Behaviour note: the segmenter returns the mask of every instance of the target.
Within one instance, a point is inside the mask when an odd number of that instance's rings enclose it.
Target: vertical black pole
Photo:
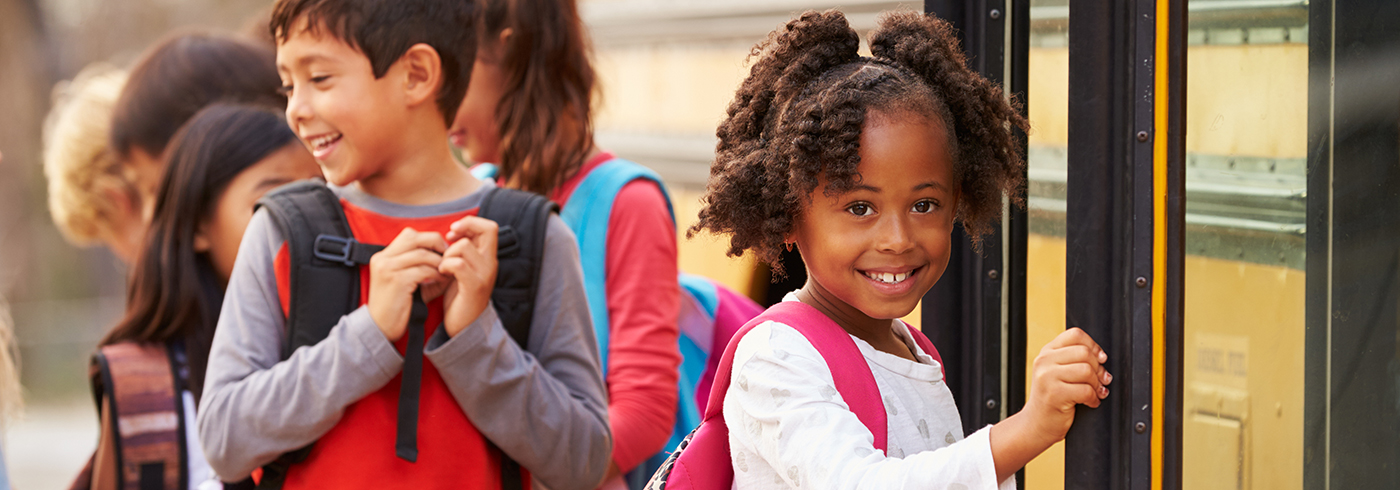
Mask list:
[[[1153,176],[1155,21],[1155,0],[1131,0],[1108,2],[1071,2],[1069,23],[1070,63],[1069,99],[1066,326],[1084,329],[1109,353],[1108,369],[1116,375],[1111,394],[1097,410],[1080,406],[1066,444],[1066,489],[1146,489],[1151,487],[1152,342]]]
[[[1021,410],[1026,401],[1027,315],[1027,285],[1029,217],[1026,208],[1014,206],[1008,207],[1007,246],[1007,323],[1007,385],[1006,414],[1012,414]],[[1010,0],[1007,6],[1009,14],[1010,44],[1006,47],[1009,57],[1007,78],[1009,91],[1013,97],[1020,101],[1022,115],[1028,117],[1028,62],[1030,39],[1030,0]],[[1022,154],[1027,155],[1028,140],[1025,134],[1019,134]],[[1025,475],[1023,470],[1017,473],[1018,488],[1025,489]],[[1027,189],[1023,188],[1020,195],[1028,197]]]

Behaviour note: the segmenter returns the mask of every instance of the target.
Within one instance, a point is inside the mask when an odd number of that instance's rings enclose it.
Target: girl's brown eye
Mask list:
[[[926,200],[917,202],[914,206],[914,211],[918,213],[926,213],[930,212],[934,209],[935,203]]]
[[[847,211],[854,215],[859,216],[868,216],[872,211],[870,206],[866,204],[861,204],[857,203],[859,204],[854,204],[848,207]]]

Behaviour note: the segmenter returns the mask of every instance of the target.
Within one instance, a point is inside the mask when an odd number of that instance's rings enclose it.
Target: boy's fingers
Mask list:
[[[464,239],[453,242],[444,256],[454,256],[464,258],[474,266],[485,267],[489,265],[489,261],[495,257],[495,234],[483,234],[470,239]]]
[[[444,257],[461,257],[470,250],[474,254],[476,249],[471,240],[459,240],[452,243],[443,254]]]
[[[399,277],[406,284],[419,285],[436,281],[440,281],[443,277],[436,266],[420,265],[416,265],[399,271]]]
[[[406,227],[382,250],[374,255],[381,255],[389,256],[398,254],[405,250],[412,248],[409,243],[417,233],[413,228]]]
[[[416,232],[405,239],[409,248],[414,248],[430,250],[440,254],[446,250],[447,246],[446,240],[438,232]]]
[[[476,244],[477,248],[484,253],[488,252],[494,255],[497,243],[498,227],[494,221],[474,216],[469,216],[452,224],[451,235],[454,239],[466,239]]]
[[[390,255],[397,255],[416,248],[431,250],[440,254],[447,249],[447,241],[437,232],[419,232],[411,228],[405,228],[379,253]]]
[[[388,272],[404,269],[416,266],[428,266],[434,268],[441,262],[442,256],[432,251],[418,248],[396,255],[387,258],[386,268]]]
[[[460,278],[469,272],[469,267],[466,261],[459,257],[445,258],[438,268],[438,271],[443,274],[450,275],[456,278]]]
[[[494,221],[477,216],[467,216],[455,222],[450,225],[450,233],[454,234],[459,237],[472,233],[476,230],[479,231],[484,224],[489,224],[493,229],[497,226]]]
[[[479,252],[468,240],[463,240],[453,244],[444,256],[443,260],[439,265],[439,270],[445,274],[449,273],[460,278],[469,279],[468,272],[487,270],[490,266],[490,260]]]

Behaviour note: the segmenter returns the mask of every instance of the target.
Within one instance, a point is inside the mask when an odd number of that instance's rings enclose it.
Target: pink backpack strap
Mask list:
[[[813,307],[799,301],[785,301],[774,305],[744,326],[732,339],[721,359],[705,415],[707,421],[722,411],[724,394],[730,382],[734,351],[743,335],[756,326],[766,321],[775,321],[792,327],[804,336],[822,356],[830,369],[837,390],[855,415],[874,434],[874,446],[883,452],[887,449],[887,418],[884,405],[873,375],[855,342],[845,330]]]
[[[728,430],[722,414],[724,398],[731,381],[734,357],[740,340],[751,330],[766,321],[777,321],[795,328],[817,348],[830,368],[836,388],[851,409],[874,436],[874,446],[884,452],[887,447],[887,421],[884,406],[872,373],[855,343],[845,331],[813,307],[799,302],[781,302],[749,321],[732,336],[720,358],[701,424],[679,448],[680,454],[673,456],[670,470],[663,465],[660,487],[671,489],[702,490],[727,490],[732,488],[734,476],[728,441]]]
[[[946,366],[944,366],[941,356],[930,340],[918,329],[910,325],[905,324],[914,340],[917,345],[936,361],[939,363],[941,373],[946,377]]]

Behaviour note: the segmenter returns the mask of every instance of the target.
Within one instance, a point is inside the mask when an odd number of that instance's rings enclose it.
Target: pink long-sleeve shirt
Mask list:
[[[672,432],[678,400],[678,367],[682,359],[677,344],[679,334],[678,319],[681,295],[678,281],[676,230],[666,199],[658,185],[648,180],[636,180],[625,185],[616,196],[609,220],[605,267],[610,336],[606,381],[609,397],[608,409],[613,439],[613,460],[622,471],[628,471],[662,449]],[[557,188],[550,198],[562,207],[585,176],[599,165],[615,157],[610,153],[604,152],[587,161],[579,172]]]

